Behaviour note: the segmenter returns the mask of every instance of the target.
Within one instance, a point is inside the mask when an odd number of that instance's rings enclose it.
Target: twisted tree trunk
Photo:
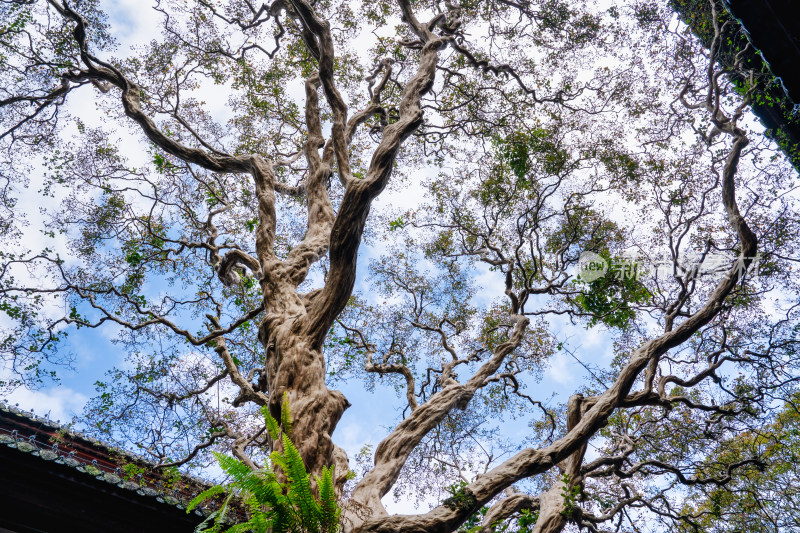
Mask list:
[[[337,455],[336,476],[346,476],[348,469],[345,454],[335,454],[336,446],[332,443],[331,435],[345,410],[350,405],[342,392],[327,389],[325,382],[325,367],[322,352],[312,347],[308,339],[298,337],[291,333],[291,324],[279,329],[276,336],[274,350],[268,350],[269,379],[271,384],[269,407],[272,416],[280,420],[282,396],[287,392],[293,421],[292,428],[293,442],[304,459],[308,472],[318,474],[325,467],[335,464],[334,455]]]

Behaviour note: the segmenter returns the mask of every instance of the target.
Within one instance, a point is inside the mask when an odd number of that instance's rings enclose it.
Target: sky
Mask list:
[[[74,371],[60,373],[61,384],[36,390],[18,389],[4,399],[6,403],[64,422],[79,416],[94,391],[94,382],[101,379],[107,371],[123,362],[124,352],[112,342],[118,332],[113,325],[90,330],[84,329],[71,335],[63,348],[75,354]],[[338,385],[353,405],[345,413],[334,435],[334,441],[345,449],[351,458],[366,444],[377,445],[400,416],[399,411],[387,420],[383,402],[375,400],[385,395],[397,395],[392,387],[378,385],[373,392],[366,391],[359,380]],[[146,6],[151,3],[140,0],[116,0],[100,2],[109,17],[109,24],[119,45],[113,55],[124,56],[132,52],[132,47],[158,37],[159,14]],[[576,384],[588,379],[586,369],[563,349],[552,357],[540,383],[529,385],[536,388],[536,398],[547,398],[555,394],[554,402],[562,402],[574,391]],[[564,323],[556,335],[571,351],[580,352],[585,363],[605,367],[612,358],[611,335],[602,327],[587,329],[583,326]],[[42,202],[57,203],[57,199],[41,198],[38,192],[42,177],[34,174],[27,190],[20,192],[19,211],[27,213],[29,223],[23,240],[30,249],[46,242],[41,234],[42,225],[36,214]],[[68,109],[81,116],[89,126],[102,123],[105,118],[95,105],[92,90],[88,88],[69,97]],[[226,86],[212,86],[198,90],[198,97],[211,104],[211,115],[224,124],[226,117]],[[146,160],[148,156],[142,142],[121,137],[115,141],[124,146],[123,152],[132,162]],[[383,250],[361,246],[358,288],[365,289],[367,264],[370,259],[378,256]],[[488,294],[502,293],[502,278],[485,268],[479,278]],[[388,195],[382,201],[395,206],[421,196],[421,190],[410,195],[405,191],[401,194]],[[412,502],[395,503],[387,496],[389,511],[402,512],[414,511]],[[506,431],[524,433],[527,429],[509,424]]]

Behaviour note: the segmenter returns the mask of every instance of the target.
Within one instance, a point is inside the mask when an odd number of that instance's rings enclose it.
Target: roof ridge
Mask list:
[[[18,403],[13,406],[0,399],[0,444],[66,466],[127,490],[134,491],[143,496],[153,497],[158,501],[183,509],[196,494],[210,487],[212,483],[193,475],[177,471],[177,475],[168,475],[158,470],[157,465],[140,455],[108,444],[63,425],[46,417],[37,416],[34,412],[20,409]],[[208,515],[209,509],[195,509],[197,515]]]

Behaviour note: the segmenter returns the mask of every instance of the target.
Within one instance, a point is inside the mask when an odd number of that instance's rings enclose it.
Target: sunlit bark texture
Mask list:
[[[47,386],[82,366],[81,343],[114,336],[117,354],[95,354],[95,363],[109,369],[79,423],[104,440],[135,448],[163,468],[203,469],[216,449],[258,471],[281,446],[264,427],[263,406],[287,427],[311,475],[333,464],[344,532],[631,531],[722,530],[736,492],[744,489],[755,507],[762,498],[792,500],[779,474],[749,478],[789,452],[764,450],[760,434],[774,435],[779,450],[793,449],[784,428],[796,415],[798,292],[792,269],[798,259],[797,174],[750,116],[755,87],[772,79],[744,39],[730,41],[722,4],[712,2],[702,44],[665,5],[635,2],[599,8],[595,2],[424,0],[155,1],[139,44],[131,47],[132,25],[116,3],[96,0],[3,0],[0,4],[0,230],[7,244],[0,253],[0,388]],[[382,417],[381,440],[356,454],[337,445],[337,427],[348,409]],[[385,506],[393,495],[417,514],[391,514]]]

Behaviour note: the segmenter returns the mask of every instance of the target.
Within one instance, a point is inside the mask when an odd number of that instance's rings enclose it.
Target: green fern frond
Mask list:
[[[288,495],[296,505],[302,523],[311,531],[317,531],[321,512],[320,507],[311,490],[310,477],[306,470],[302,458],[288,436],[284,433],[283,438],[285,463],[287,468],[284,472],[287,478],[289,490]]]
[[[276,466],[285,472],[289,469],[288,468],[286,461],[283,455],[276,451],[275,451],[270,454],[270,461],[273,467],[273,470]]]
[[[225,531],[225,533],[268,533],[269,529],[268,524],[263,521],[259,521],[252,519],[246,522],[232,526]]]
[[[263,498],[266,491],[265,481],[259,472],[253,474],[234,487],[239,491],[241,496],[249,506],[251,501],[254,508],[264,504]]]
[[[284,449],[283,453],[284,471],[290,483],[303,483],[309,481],[309,476],[299,452],[287,435],[283,435],[283,441]]]
[[[242,482],[246,477],[252,473],[252,470],[242,462],[232,457],[216,452],[212,452],[223,471],[231,477],[236,482]]]
[[[278,440],[280,432],[280,428],[278,423],[272,415],[270,414],[268,406],[265,405],[260,408],[263,417],[264,415],[265,423],[269,436],[274,440]]]
[[[213,526],[209,529],[201,529],[199,525],[195,530],[196,532],[209,533],[219,533],[225,521],[230,502],[233,496],[233,492],[232,491],[224,501],[220,509],[213,514],[214,520]]]
[[[266,513],[254,513],[248,525],[254,533],[268,533],[270,529],[270,522],[267,518]]]
[[[208,531],[207,526],[213,522],[214,522],[217,516],[219,511],[214,511],[205,518],[203,522],[197,525],[194,531],[196,533],[203,533]],[[187,509],[187,513],[189,512]]]
[[[195,509],[199,505],[209,499],[219,494],[224,493],[224,486],[216,485],[200,493],[187,504],[186,512],[189,513]]]
[[[288,391],[284,391],[284,392],[281,404],[281,425],[285,434],[291,436],[292,422],[291,412]]]
[[[339,520],[341,509],[338,505],[336,499],[334,481],[334,464],[327,468],[323,466],[322,477],[316,477],[317,484],[319,489],[320,499],[321,518],[320,519],[322,531],[326,533],[336,533],[338,530]]]

